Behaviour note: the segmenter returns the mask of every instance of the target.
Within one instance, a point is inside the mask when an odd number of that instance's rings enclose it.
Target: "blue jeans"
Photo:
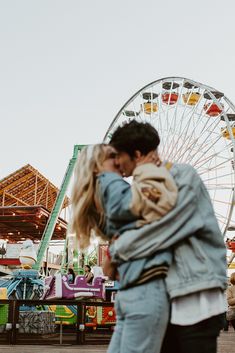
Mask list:
[[[169,302],[165,285],[165,280],[159,278],[144,284],[124,290],[119,291],[116,297],[115,308],[116,309],[117,321],[113,335],[107,353],[159,353],[168,323],[169,313]]]

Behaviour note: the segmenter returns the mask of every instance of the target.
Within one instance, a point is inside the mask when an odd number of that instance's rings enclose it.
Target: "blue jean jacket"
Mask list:
[[[173,249],[173,262],[169,270],[167,280],[167,289],[170,296],[172,298],[212,288],[220,288],[224,290],[227,284],[226,269],[226,249],[224,243],[212,205],[209,195],[202,181],[193,167],[182,164],[174,164],[170,172],[171,172],[178,187],[178,200],[175,208],[159,221],[146,225],[141,228],[133,230],[128,230],[111,245],[110,250],[113,260],[119,263],[128,262],[131,260],[147,258],[158,252],[169,248]]]

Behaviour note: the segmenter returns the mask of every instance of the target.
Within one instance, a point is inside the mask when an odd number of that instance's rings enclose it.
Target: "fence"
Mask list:
[[[0,300],[0,344],[48,344],[54,345],[59,344],[79,345],[86,344],[107,344],[111,337],[115,323],[115,315],[113,303],[108,302],[86,301],[60,300]]]

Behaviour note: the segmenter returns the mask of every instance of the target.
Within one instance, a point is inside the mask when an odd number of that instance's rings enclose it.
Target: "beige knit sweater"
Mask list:
[[[133,198],[130,207],[133,213],[142,219],[138,222],[138,226],[160,219],[170,211],[176,204],[178,193],[178,189],[174,180],[166,166],[162,166],[158,167],[151,163],[147,163],[136,167],[133,173],[133,181],[131,186]]]

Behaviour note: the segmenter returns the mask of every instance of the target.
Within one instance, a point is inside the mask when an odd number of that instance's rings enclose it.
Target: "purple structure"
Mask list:
[[[95,277],[92,284],[87,284],[86,280],[84,276],[76,276],[73,284],[69,283],[66,275],[62,275],[59,273],[54,276],[47,277],[45,280],[45,291],[42,299],[58,299],[62,298],[67,299],[74,299],[80,297],[84,297],[105,299],[105,292],[104,279],[101,277]]]

